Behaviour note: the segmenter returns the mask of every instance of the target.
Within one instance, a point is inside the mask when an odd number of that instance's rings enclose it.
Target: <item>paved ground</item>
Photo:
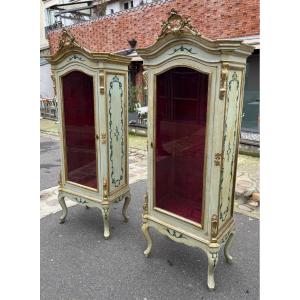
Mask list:
[[[132,199],[128,212],[130,219],[127,224],[122,222],[121,211],[121,203],[115,205],[110,217],[111,229],[111,237],[108,241],[103,239],[103,226],[101,214],[98,209],[86,209],[78,205],[71,207],[65,224],[59,224],[58,220],[61,212],[49,215],[41,219],[41,299],[118,299],[122,300],[133,299],[149,300],[162,299],[166,300],[219,299],[259,299],[259,220],[236,214],[237,232],[232,251],[234,262],[231,266],[226,264],[222,252],[215,274],[217,288],[215,292],[209,292],[206,287],[207,258],[201,250],[176,243],[163,236],[159,235],[156,231],[152,231],[153,243],[152,257],[144,258],[143,254],[146,244],[140,229],[143,198],[146,188],[146,180],[141,180],[130,185],[132,195]]]
[[[40,138],[40,191],[57,185],[60,168],[60,150],[58,141],[58,137],[52,136],[41,135]]]

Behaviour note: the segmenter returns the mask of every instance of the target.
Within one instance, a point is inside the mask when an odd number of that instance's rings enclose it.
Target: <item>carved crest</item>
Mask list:
[[[189,32],[193,34],[194,35],[199,35],[199,34],[193,27],[190,23],[190,19],[181,17],[173,7],[170,12],[170,14],[167,20],[163,22],[161,32],[158,38],[159,39],[170,33],[176,33]]]
[[[62,34],[59,41],[59,50],[66,47],[72,48],[73,47],[77,47],[81,48],[81,47],[77,42],[73,36],[65,29],[63,29],[62,32]]]

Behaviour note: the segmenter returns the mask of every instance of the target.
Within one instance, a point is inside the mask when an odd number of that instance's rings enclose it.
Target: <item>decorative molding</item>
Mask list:
[[[221,73],[220,80],[221,78],[220,87],[219,96],[220,100],[224,100],[226,93],[226,92],[228,73],[229,64],[225,63],[223,63],[221,69]]]
[[[226,78],[226,85],[229,87],[226,91],[227,95],[227,99],[225,116],[224,129],[225,135],[224,133],[223,142],[224,147],[223,151],[224,155],[227,155],[226,163],[228,164],[227,168],[230,168],[230,183],[233,179],[234,173],[234,157],[235,153],[232,149],[232,144],[234,144],[237,138],[238,126],[239,96],[240,98],[240,81],[239,83],[237,72],[233,70],[230,80]],[[220,179],[220,193],[219,216],[219,220],[223,223],[225,222],[228,216],[230,211],[229,207],[232,200],[230,190],[226,194],[226,199],[224,199],[223,194],[224,170],[225,166],[222,159],[222,165]],[[234,121],[232,124],[228,125],[229,111],[233,109],[233,107],[235,108]],[[228,131],[228,126],[233,126],[231,127],[235,129],[233,131],[229,136]],[[231,185],[229,185],[229,189],[233,189]],[[234,83],[236,88],[234,90]],[[236,97],[234,96],[236,92]]]
[[[103,180],[103,196],[104,200],[107,200],[108,196],[108,182],[106,176]]]
[[[188,32],[194,35],[199,36],[199,34],[193,27],[190,23],[190,19],[186,18],[184,18],[178,14],[178,12],[173,8],[172,8],[169,15],[168,19],[162,23],[161,30],[160,35],[159,33],[158,39],[159,39],[165,36],[170,33],[177,33]]]
[[[73,60],[86,61],[83,59],[84,58],[75,54],[71,56],[70,56],[68,60],[67,61],[69,62]]]
[[[112,184],[116,187],[120,186],[121,182],[122,181],[124,177],[124,173],[123,162],[125,154],[124,151],[124,145],[125,147],[124,140],[124,119],[123,96],[123,87],[117,75],[115,75],[109,84],[110,88],[109,89],[109,137],[110,157],[109,157],[111,164],[111,176]],[[119,88],[120,94],[120,98],[121,114],[120,118],[121,128],[120,127],[121,134],[121,138],[119,142],[119,131],[118,127],[114,128],[112,128],[113,124],[112,117],[112,89],[113,91],[115,85]],[[115,138],[117,142],[121,143],[121,173],[118,178],[115,177],[114,168],[114,160],[113,141],[113,137]]]
[[[105,91],[104,82],[104,74],[100,74],[99,76],[100,88],[100,94],[103,95],[104,95]]]
[[[193,49],[192,48],[188,48],[182,45],[179,47],[172,50],[174,51],[170,53],[167,55],[172,55],[179,51],[182,52],[186,51],[192,54],[196,54],[198,53],[192,52]]]
[[[217,239],[216,238],[218,234],[218,216],[215,214],[213,214],[211,220],[211,242],[217,242]]]
[[[213,266],[215,269],[218,259],[218,252],[212,253],[211,251],[210,254],[213,261]]]

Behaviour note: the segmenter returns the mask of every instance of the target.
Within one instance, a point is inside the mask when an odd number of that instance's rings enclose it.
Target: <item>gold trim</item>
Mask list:
[[[107,201],[108,199],[108,181],[106,176],[103,180],[103,197],[104,201]]]
[[[217,242],[217,238],[216,238],[218,234],[218,215],[214,214],[213,213],[211,220],[211,242],[213,243]]]
[[[105,91],[104,78],[104,73],[100,73],[99,77],[100,93],[102,95],[104,95]]]
[[[219,98],[223,101],[226,95],[227,88],[228,70],[229,64],[227,63],[222,63],[221,67],[220,84]]]
[[[75,37],[69,33],[66,29],[63,29],[62,31],[62,35],[60,36],[59,43],[59,50],[63,49],[64,48],[70,48],[77,47],[81,48],[81,47],[75,39]]]

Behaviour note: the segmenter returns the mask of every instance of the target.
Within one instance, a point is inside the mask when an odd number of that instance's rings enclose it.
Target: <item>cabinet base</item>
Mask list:
[[[104,238],[107,239],[110,237],[109,215],[110,211],[110,207],[113,203],[117,203],[124,200],[124,204],[122,209],[122,213],[124,220],[124,222],[128,222],[127,211],[131,199],[131,195],[129,190],[122,194],[117,196],[116,198],[113,198],[108,201],[95,201],[90,199],[83,196],[79,196],[71,193],[72,192],[66,192],[60,189],[58,197],[59,204],[61,205],[63,212],[60,218],[59,223],[64,224],[68,213],[68,209],[65,202],[65,197],[87,208],[96,207],[100,209],[102,213],[104,228]]]
[[[209,290],[214,290],[215,288],[214,271],[216,267],[218,262],[219,252],[224,245],[224,255],[227,263],[232,263],[233,258],[229,253],[230,248],[232,244],[234,233],[235,235],[234,226],[234,222],[232,226],[231,226],[219,236],[217,242],[212,243],[211,241],[192,236],[187,233],[182,231],[179,229],[162,222],[151,219],[144,216],[143,220],[142,231],[144,235],[147,242],[147,247],[143,254],[147,257],[149,257],[151,252],[152,246],[152,239],[149,232],[150,227],[154,228],[160,233],[166,236],[172,240],[177,242],[182,243],[188,246],[200,248],[207,254],[208,262],[207,281],[207,285]]]

